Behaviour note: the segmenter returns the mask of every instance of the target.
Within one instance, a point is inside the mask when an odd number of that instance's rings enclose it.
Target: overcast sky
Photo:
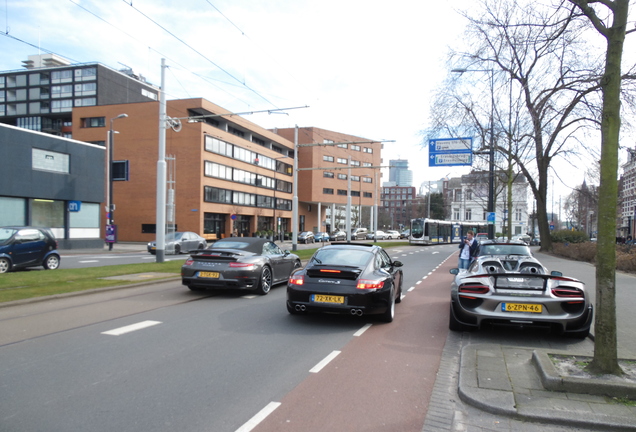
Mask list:
[[[463,1],[292,0],[257,1],[249,0],[7,0],[0,16],[0,32],[9,34],[1,38],[0,70],[18,70],[28,55],[51,51],[75,62],[98,62],[114,68],[130,67],[159,87],[161,58],[165,58],[170,69],[165,77],[168,98],[202,97],[233,112],[305,106],[310,108],[289,111],[289,115],[252,115],[245,117],[265,128],[313,126],[375,140],[395,140],[386,144],[382,155],[385,165],[390,159],[407,158],[417,187],[422,181],[438,179],[451,172],[465,173],[466,169],[428,168],[420,131],[426,128],[430,96],[447,72],[444,65],[447,48],[463,31],[462,21],[453,8],[461,6]]]
[[[441,84],[448,72],[445,61],[448,47],[459,45],[465,23],[455,9],[471,5],[471,0],[394,0],[390,2],[374,0],[68,0],[5,0],[0,17],[0,70],[22,69],[21,62],[31,55],[51,51],[74,62],[99,62],[116,69],[130,67],[159,87],[161,57],[167,61],[166,90],[168,99],[201,97],[234,112],[308,106],[282,114],[262,114],[245,117],[264,128],[313,126],[375,140],[395,140],[385,144],[382,155],[385,165],[391,159],[408,159],[416,188],[425,181],[466,173],[468,168],[441,167],[429,168],[421,131],[427,128],[428,112],[434,89]]]

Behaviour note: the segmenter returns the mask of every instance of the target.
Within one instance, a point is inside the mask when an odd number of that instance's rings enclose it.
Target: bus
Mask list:
[[[414,245],[446,244],[451,243],[459,243],[462,237],[465,237],[467,231],[471,230],[476,234],[482,232],[487,232],[487,225],[468,222],[455,222],[431,219],[427,218],[417,218],[411,220],[409,240],[409,244]]]

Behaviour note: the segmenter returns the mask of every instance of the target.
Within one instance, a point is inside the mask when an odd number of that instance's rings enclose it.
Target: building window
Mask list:
[[[357,151],[361,151],[361,147],[358,145],[354,145],[352,144],[351,146],[351,150]]]
[[[323,177],[328,178],[334,178],[334,173],[332,172],[323,171]]]
[[[232,191],[230,190],[223,189],[206,186],[204,188],[204,202],[211,202],[231,204],[232,202]]]
[[[68,112],[72,111],[73,101],[70,99],[67,99],[63,100],[53,100],[51,103],[51,111],[52,113],[59,112]]]
[[[69,174],[70,170],[70,159],[69,155],[48,150],[44,150],[36,148],[32,148],[32,169],[58,173]]]
[[[522,210],[520,209],[515,209],[515,221],[521,221],[522,219]]]
[[[74,72],[76,81],[83,81],[96,80],[96,68],[94,67],[90,67],[88,68],[76,69]]]
[[[245,137],[245,133],[242,131],[238,129],[231,126],[228,126],[228,132],[232,133],[232,134],[243,138]]]
[[[96,98],[83,98],[81,99],[76,99],[75,101],[75,105],[76,107],[83,106],[95,106],[96,104]]]
[[[349,146],[345,143],[341,143],[337,144],[337,147],[346,149]]]
[[[112,161],[112,173],[113,171],[112,180],[115,181],[129,181],[129,160],[122,160],[120,161]]]
[[[345,174],[338,174],[338,179],[343,180],[347,180],[347,175]]]
[[[458,220],[460,220],[460,210],[459,208],[455,208],[454,210],[453,208],[453,219]]]
[[[363,152],[372,154],[373,153],[373,149],[371,148],[365,147],[363,151]]]
[[[105,127],[105,117],[92,117],[90,118],[82,118],[81,121],[81,127],[84,128]]]
[[[323,161],[332,162],[334,162],[334,158],[333,156],[323,155]]]
[[[334,189],[330,188],[323,188],[323,194],[327,194],[332,195],[334,194]]]
[[[343,196],[347,196],[347,190],[343,190],[339,189],[337,192],[337,194]]]
[[[472,220],[472,210],[470,209],[466,209],[465,212],[465,220],[469,221]]]
[[[51,83],[57,83],[72,82],[73,78],[73,73],[71,69],[67,70],[55,71],[51,72]]]
[[[337,163],[342,164],[346,164],[344,165],[348,164],[348,160],[344,158],[337,158]]]

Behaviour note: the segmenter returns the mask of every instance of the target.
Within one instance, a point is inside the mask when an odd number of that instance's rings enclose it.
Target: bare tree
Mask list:
[[[447,108],[446,113],[437,110],[433,134],[460,133],[470,130],[486,144],[491,111],[498,133],[493,139],[496,151],[504,161],[499,166],[506,170],[513,164],[526,176],[537,203],[537,214],[542,250],[551,250],[551,244],[547,208],[547,195],[550,167],[555,157],[573,157],[577,152],[594,153],[594,149],[588,147],[579,139],[584,129],[593,127],[598,115],[597,108],[601,63],[597,57],[582,55],[585,25],[575,18],[572,7],[566,9],[567,0],[560,0],[552,7],[544,7],[536,1],[482,0],[480,6],[472,9],[480,12],[479,16],[465,15],[469,22],[467,40],[471,41],[467,49],[452,53],[450,62],[462,64],[464,70],[484,72],[491,76],[492,88],[486,85],[483,73],[481,83],[474,83],[469,91],[459,92],[455,78],[453,90],[436,102],[437,108]],[[482,102],[491,99],[484,97],[484,92],[494,92],[495,107],[488,107]],[[507,139],[498,139],[504,129]]]
[[[616,213],[618,190],[617,172],[618,166],[619,135],[621,127],[621,86],[622,76],[621,65],[626,34],[635,30],[627,31],[629,0],[569,0],[589,21],[606,42],[604,73],[601,82],[603,98],[601,126],[601,160],[598,214],[599,233],[597,246],[596,287],[595,347],[593,360],[588,366],[589,370],[596,373],[622,374],[617,357],[616,304],[615,291],[616,245],[615,241],[616,229]]]

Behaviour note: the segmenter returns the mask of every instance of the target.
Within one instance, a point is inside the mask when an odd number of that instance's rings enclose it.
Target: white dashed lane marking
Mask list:
[[[145,321],[127,326],[114,329],[109,331],[103,332],[101,334],[117,336],[121,335],[146,328],[160,324],[162,322],[147,320],[149,321]]]

